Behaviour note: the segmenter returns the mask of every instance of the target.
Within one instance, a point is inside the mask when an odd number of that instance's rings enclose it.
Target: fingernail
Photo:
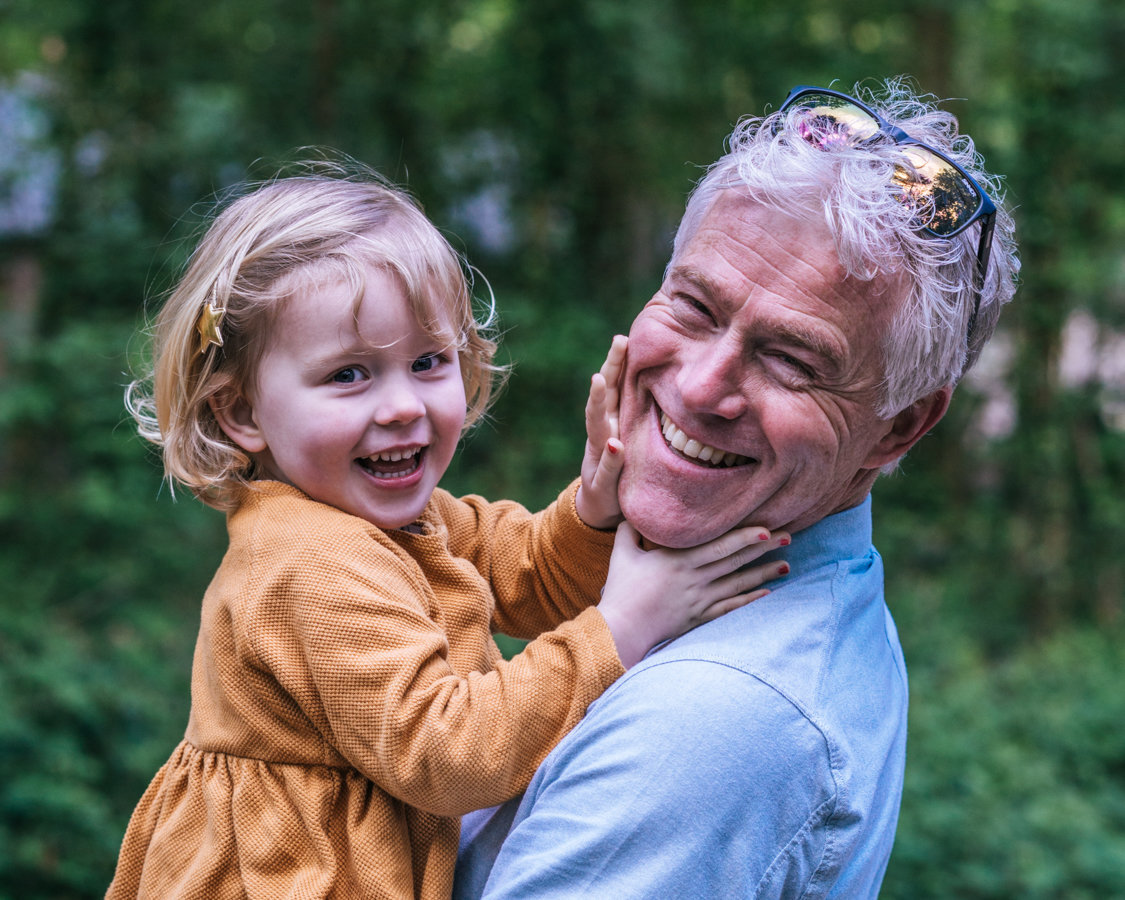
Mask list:
[[[617,455],[619,451],[617,447],[616,447],[612,442],[608,443],[606,448],[608,452],[612,455]]]
[[[779,540],[779,546],[788,546],[791,542],[790,538],[784,537]]]
[[[789,574],[790,570],[790,566],[785,563],[778,566],[777,575],[782,576]]]

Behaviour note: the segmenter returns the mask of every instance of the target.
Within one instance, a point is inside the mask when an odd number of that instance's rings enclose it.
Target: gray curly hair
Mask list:
[[[943,386],[955,386],[977,359],[994,330],[1002,306],[1014,297],[1019,267],[1012,216],[1005,205],[1000,178],[986,172],[970,137],[958,133],[957,118],[912,91],[903,79],[891,79],[874,91],[857,84],[853,95],[916,140],[941,151],[971,175],[996,205],[993,248],[975,317],[978,223],[952,238],[936,238],[920,231],[915,211],[888,188],[908,149],[889,140],[837,144],[827,149],[796,138],[795,110],[741,120],[728,139],[729,152],[711,165],[690,196],[674,242],[671,269],[721,191],[735,189],[774,209],[822,216],[833,236],[840,262],[850,276],[865,280],[892,273],[905,275],[910,290],[885,339],[883,396],[878,413],[887,419]]]

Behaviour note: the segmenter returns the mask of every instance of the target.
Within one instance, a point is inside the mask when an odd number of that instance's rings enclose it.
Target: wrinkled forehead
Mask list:
[[[692,270],[735,293],[731,300],[744,300],[749,292],[763,290],[782,296],[819,298],[823,301],[849,309],[868,318],[870,323],[890,321],[898,312],[911,284],[904,271],[890,273],[872,264],[857,269],[844,263],[838,240],[829,227],[823,211],[795,208],[782,210],[732,189],[718,193],[688,240],[680,246],[669,267],[669,272]]]
[[[718,199],[666,273],[662,294],[674,301],[679,295],[703,302],[718,324],[747,349],[770,344],[798,347],[823,362],[822,370],[834,384],[853,381],[868,386],[885,378],[887,344],[909,283],[902,276],[878,274],[866,279],[849,273],[840,261],[832,236],[824,222],[813,217],[796,215],[734,196]]]

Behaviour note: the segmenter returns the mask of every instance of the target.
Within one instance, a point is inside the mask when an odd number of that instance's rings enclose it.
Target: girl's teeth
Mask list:
[[[412,449],[397,449],[374,454],[357,461],[372,475],[379,480],[392,480],[406,477],[417,471],[421,464],[421,455],[425,447],[416,447]]]
[[[410,451],[395,450],[378,454],[372,457],[373,460],[380,462],[397,462],[405,458],[414,457],[419,450],[415,449]]]

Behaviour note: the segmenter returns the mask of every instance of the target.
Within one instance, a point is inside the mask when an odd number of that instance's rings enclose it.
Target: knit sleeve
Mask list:
[[[448,663],[449,644],[425,578],[392,545],[372,545],[371,534],[345,531],[321,535],[300,550],[300,564],[281,570],[263,587],[246,636],[259,660],[325,739],[325,763],[347,762],[392,795],[417,808],[447,816],[499,803],[523,790],[540,762],[559,739],[580,720],[587,706],[622,672],[608,627],[594,609],[537,640],[513,662],[500,662],[494,670],[459,676]]]
[[[456,499],[441,491],[435,492],[434,503],[449,530],[451,551],[473,563],[491,585],[496,603],[493,615],[494,630],[519,638],[531,638],[556,626],[598,602],[607,576],[614,533],[588,527],[576,513],[575,499],[580,481],[576,479],[544,510],[534,514],[512,501],[489,502],[472,495]]]

